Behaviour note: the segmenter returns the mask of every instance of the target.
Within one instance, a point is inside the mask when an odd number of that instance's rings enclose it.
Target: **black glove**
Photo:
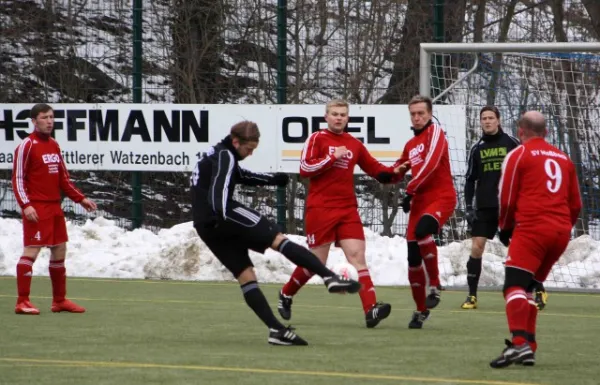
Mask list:
[[[509,246],[511,238],[512,238],[513,230],[514,229],[504,229],[499,231],[499,238],[502,244],[507,247]]]
[[[289,177],[288,174],[278,172],[273,175],[273,184],[277,186],[283,187],[287,185],[289,181]]]
[[[375,179],[382,184],[391,183],[392,180],[395,174],[390,172],[384,171],[382,172],[380,172]]]
[[[467,207],[465,214],[465,218],[469,226],[472,226],[473,223],[477,218],[475,210],[471,207]]]
[[[403,199],[401,204],[402,210],[403,208],[404,213],[408,213],[410,210],[410,206],[413,196],[409,194],[406,194]]]

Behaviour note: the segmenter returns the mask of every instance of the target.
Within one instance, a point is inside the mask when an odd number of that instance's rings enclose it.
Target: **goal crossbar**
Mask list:
[[[431,84],[431,56],[432,52],[441,53],[480,53],[484,52],[491,53],[528,53],[551,52],[565,53],[566,52],[600,52],[600,43],[581,43],[583,42],[566,43],[555,42],[553,43],[420,43],[420,61],[419,90],[421,95],[430,96]]]

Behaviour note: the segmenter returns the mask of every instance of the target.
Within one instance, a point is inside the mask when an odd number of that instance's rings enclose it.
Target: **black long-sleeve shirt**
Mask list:
[[[274,185],[274,176],[270,174],[252,172],[242,168],[238,163],[241,159],[233,145],[229,135],[219,143],[208,150],[198,161],[190,178],[192,198],[193,224],[200,224],[213,223],[220,219],[227,220],[236,185],[241,184],[253,186],[268,185]]]
[[[499,207],[498,200],[498,186],[501,174],[501,167],[505,156],[520,144],[519,140],[499,129],[497,133],[493,135],[484,134],[471,148],[468,158],[468,166],[464,190],[466,206],[468,208],[474,207],[473,202],[473,197],[476,200],[475,205],[477,209],[495,209]]]

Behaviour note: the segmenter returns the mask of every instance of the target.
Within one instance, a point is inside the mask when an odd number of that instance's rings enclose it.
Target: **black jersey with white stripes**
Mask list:
[[[465,193],[466,208],[476,207],[478,209],[493,209],[498,208],[498,186],[501,174],[501,168],[503,160],[508,153],[520,145],[519,140],[500,129],[497,133],[492,135],[484,134],[471,148],[468,158],[468,167],[466,176],[464,193]],[[473,206],[473,197],[476,201]]]
[[[227,220],[232,213],[232,206],[234,191],[237,184],[241,184],[253,186],[266,185],[273,185],[275,181],[273,174],[256,173],[246,170],[239,166],[240,157],[232,143],[231,137],[227,136],[220,142],[201,155],[190,178],[193,218],[194,224],[200,224],[215,223],[218,219]]]

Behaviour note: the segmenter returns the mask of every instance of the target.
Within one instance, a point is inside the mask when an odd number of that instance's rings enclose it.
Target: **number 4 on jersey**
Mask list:
[[[41,236],[40,231],[37,231],[33,238],[39,241],[41,240]]]

